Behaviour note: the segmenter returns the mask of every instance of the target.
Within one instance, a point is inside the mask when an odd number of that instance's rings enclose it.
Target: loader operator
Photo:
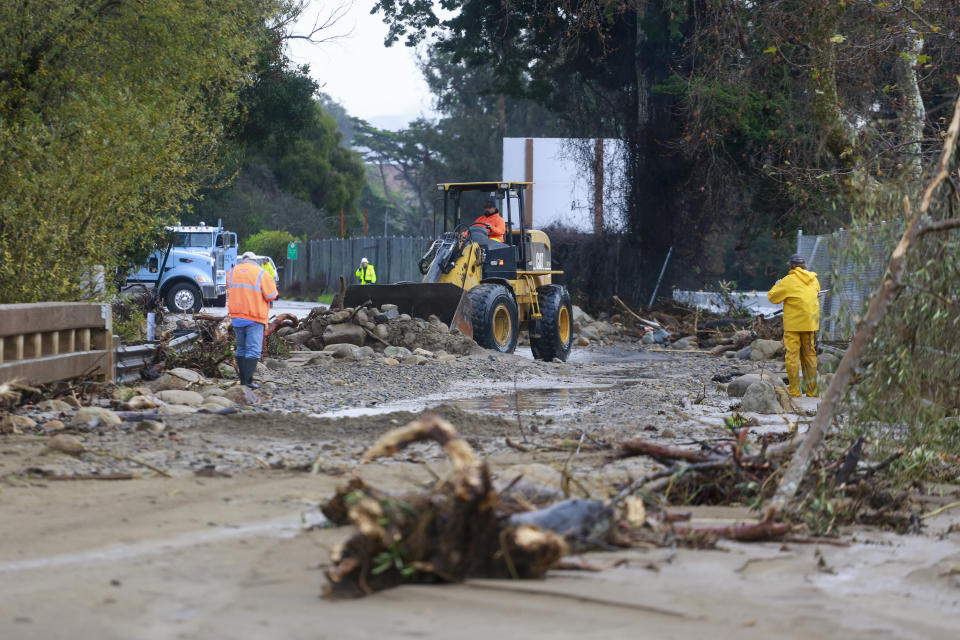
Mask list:
[[[471,226],[480,226],[485,228],[489,239],[504,243],[506,227],[505,222],[493,200],[489,200],[484,207],[484,213],[473,222]]]
[[[818,397],[817,370],[817,362],[815,346],[815,333],[819,328],[819,297],[820,287],[816,272],[806,271],[806,262],[800,255],[796,254],[790,258],[788,265],[790,269],[789,274],[777,282],[767,295],[770,302],[776,304],[783,302],[783,317],[784,343],[786,351],[785,360],[788,382],[788,391],[792,397],[801,397],[800,374],[801,365],[807,397]]]
[[[251,252],[245,252],[236,267],[230,270],[226,276],[228,313],[231,317],[237,344],[236,357],[237,367],[241,384],[251,388],[257,388],[261,386],[252,380],[261,354],[263,339],[271,302],[278,298],[278,294],[275,282],[269,273],[257,264],[256,255]]]

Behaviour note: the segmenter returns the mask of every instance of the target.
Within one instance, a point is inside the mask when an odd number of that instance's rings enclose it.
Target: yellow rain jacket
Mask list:
[[[815,272],[808,271],[800,267],[794,267],[789,274],[777,282],[767,295],[770,302],[776,304],[783,303],[783,331],[807,332],[819,330],[819,322],[820,310],[818,296],[821,288]]]

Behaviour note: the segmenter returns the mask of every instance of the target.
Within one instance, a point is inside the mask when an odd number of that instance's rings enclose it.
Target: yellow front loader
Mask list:
[[[572,314],[569,294],[563,285],[553,283],[553,277],[563,273],[551,268],[550,241],[545,232],[525,228],[524,194],[532,183],[520,182],[441,183],[437,188],[443,192],[443,231],[420,261],[421,282],[380,285],[351,286],[345,291],[344,305],[356,306],[368,301],[378,307],[386,303],[396,304],[400,312],[424,318],[432,314],[474,339],[481,346],[507,353],[515,351],[521,327],[528,331],[532,351],[536,358],[549,361],[555,358],[565,361],[569,355],[572,341]],[[461,195],[470,191],[484,192],[499,200],[508,227],[504,243],[488,239],[485,227],[469,226],[474,217],[461,218]],[[514,225],[515,210],[518,222]]]

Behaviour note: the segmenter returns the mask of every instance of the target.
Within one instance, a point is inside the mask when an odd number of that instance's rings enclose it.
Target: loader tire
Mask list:
[[[482,347],[503,353],[513,353],[517,346],[519,334],[519,324],[517,303],[511,292],[501,284],[480,284],[466,293],[471,303],[471,321],[473,328],[473,339]]]
[[[572,308],[569,293],[563,285],[547,285],[538,289],[539,304],[542,317],[539,324],[539,336],[535,336],[531,330],[530,341],[531,351],[536,359],[547,361],[552,361],[555,357],[565,362],[569,356],[572,344]]]

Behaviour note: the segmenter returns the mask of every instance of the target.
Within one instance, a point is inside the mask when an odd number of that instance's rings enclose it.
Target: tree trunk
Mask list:
[[[925,109],[919,87],[916,70],[919,63],[919,57],[924,45],[923,35],[910,28],[905,50],[897,57],[896,66],[899,87],[904,99],[904,106],[900,113],[901,127],[901,136],[905,144],[903,150],[906,157],[904,165],[911,178],[918,179],[922,178],[921,145],[925,121]]]

